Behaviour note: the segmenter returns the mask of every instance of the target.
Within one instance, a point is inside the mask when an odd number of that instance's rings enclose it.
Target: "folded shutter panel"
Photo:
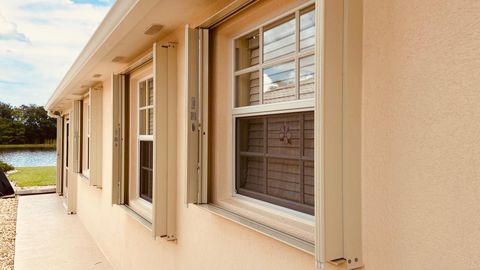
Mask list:
[[[71,119],[72,119],[73,135],[73,172],[77,173],[81,173],[81,127],[82,115],[81,117],[82,111],[82,100],[76,100],[73,104],[73,111]]]
[[[175,236],[176,216],[176,148],[176,50],[174,45],[161,46],[154,43],[153,52],[154,80],[155,84],[155,127],[154,136],[155,140],[154,157],[154,164],[155,180],[153,184],[154,191],[153,210],[153,218],[154,236],[164,237],[168,240],[173,240],[177,237]]]
[[[167,135],[168,129],[168,87],[167,74],[168,70],[167,61],[167,53],[168,49],[155,43],[153,47],[153,59],[154,89],[155,93],[154,98],[155,115],[154,116],[155,125],[154,134],[154,171],[155,175],[153,185],[154,196],[153,205],[153,220],[154,236],[164,237],[167,233],[167,209],[168,205],[167,198],[168,194],[167,190],[168,178],[167,166],[168,156],[168,139]]]
[[[57,166],[56,167],[57,171],[56,176],[56,191],[58,194],[62,194],[62,187],[63,167],[64,167],[63,160],[63,117],[59,117],[55,120],[57,120],[57,127],[56,146],[57,158],[56,162]]]
[[[112,131],[113,136],[112,155],[112,204],[122,204],[122,195],[123,163],[123,113],[124,105],[123,99],[125,83],[125,75],[118,75],[112,74],[112,99],[113,115],[112,124],[113,122]]]
[[[188,88],[188,93],[186,102],[187,106],[187,157],[187,193],[186,198],[187,203],[207,203],[208,184],[208,29],[191,29],[187,25],[185,31],[186,47],[185,64],[188,68],[186,73],[185,82]]]
[[[102,188],[102,177],[103,147],[102,140],[103,128],[102,121],[103,123],[102,102],[102,95],[103,91],[99,88],[90,88],[90,109],[91,113],[90,118],[90,159],[90,184]]]

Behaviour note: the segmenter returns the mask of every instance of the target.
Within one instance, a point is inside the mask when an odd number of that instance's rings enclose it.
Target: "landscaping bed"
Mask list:
[[[5,270],[9,270],[14,269],[15,237],[16,239],[16,228],[17,208],[18,202],[17,198],[10,198],[8,199],[0,199],[0,244],[0,269]]]

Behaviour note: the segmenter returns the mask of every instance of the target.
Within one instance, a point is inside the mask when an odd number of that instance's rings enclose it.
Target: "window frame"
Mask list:
[[[242,204],[246,203],[253,206],[261,211],[271,212],[275,215],[299,221],[313,227],[315,226],[315,215],[312,215],[267,201],[241,194],[237,191],[236,182],[237,170],[236,166],[237,158],[237,118],[252,117],[257,116],[262,117],[281,114],[309,112],[315,112],[315,105],[316,101],[315,97],[304,99],[300,99],[300,59],[311,56],[315,57],[316,50],[314,46],[303,51],[300,48],[300,17],[303,11],[308,12],[316,9],[316,2],[309,1],[306,3],[298,6],[273,18],[259,24],[232,37],[230,41],[231,51],[230,57],[231,61],[231,83],[230,87],[231,95],[231,124],[232,140],[231,159],[230,186],[231,198],[233,202]],[[263,73],[265,68],[271,67],[279,64],[291,62],[294,59],[295,67],[295,100],[264,104],[263,101]],[[265,62],[263,60],[263,29],[273,25],[281,24],[287,18],[293,15],[295,19],[295,51],[284,56]],[[237,70],[236,55],[235,51],[236,45],[236,40],[255,31],[259,32],[259,63],[253,66]],[[237,76],[255,71],[259,72],[259,105],[236,106],[237,93],[236,80]],[[315,78],[314,85],[317,83]],[[228,207],[228,201],[225,205]]]
[[[242,207],[232,207],[219,201],[211,201],[211,195],[206,192],[209,188],[208,170],[209,154],[203,146],[209,141],[208,119],[209,100],[201,98],[209,95],[209,89],[203,85],[203,78],[209,78],[208,66],[203,59],[209,55],[208,31],[223,23],[226,18],[238,14],[251,4],[256,4],[255,0],[237,0],[235,4],[230,6],[196,27],[185,26],[186,50],[186,74],[184,82],[187,87],[185,98],[185,108],[187,139],[187,148],[185,158],[187,164],[186,195],[186,203],[191,203],[214,214],[306,252],[315,255],[316,268],[325,268],[326,263],[333,260],[335,264],[346,262],[348,270],[363,266],[361,250],[361,183],[360,165],[361,161],[361,127],[359,117],[361,113],[361,62],[357,60],[362,51],[362,33],[361,28],[363,15],[361,2],[346,2],[334,0],[315,0],[308,3],[315,3],[316,40],[315,57],[315,78],[317,82],[315,94],[315,161],[314,177],[315,185],[315,216],[312,223],[315,228],[315,244],[309,243],[283,230],[279,230],[240,211],[244,205],[252,204],[256,206],[268,204],[257,200],[251,204],[252,199],[244,198]],[[269,205],[271,212],[275,211],[275,205]],[[278,212],[280,217],[288,208]],[[299,213],[292,213],[292,217]]]
[[[82,153],[81,158],[81,174],[85,179],[90,179],[91,159],[91,125],[91,104],[92,106],[90,90],[83,96],[82,103],[82,111],[81,120],[82,128],[81,151]],[[87,109],[84,108],[87,107]]]
[[[136,144],[136,158],[134,161],[136,165],[135,179],[128,178],[129,185],[135,185],[135,192],[128,191],[128,205],[134,211],[150,222],[153,220],[153,200],[155,200],[153,186],[152,184],[152,203],[141,197],[140,190],[140,176],[141,172],[140,163],[140,146],[142,141],[152,141],[152,155],[155,148],[155,129],[156,125],[155,120],[155,96],[156,98],[155,83],[152,67],[152,71],[144,71],[149,74],[136,78],[136,89],[130,89],[137,92],[136,94],[135,109],[137,113],[136,134],[137,136],[135,144]],[[148,82],[150,78],[153,85],[153,105],[148,105],[147,101],[143,107],[140,106],[140,84],[145,81],[145,99],[148,100]],[[153,134],[148,135],[148,110],[153,109]],[[146,121],[145,125],[147,135],[140,134],[141,125],[140,120],[141,119],[140,112],[144,109],[146,114],[145,121]],[[155,166],[152,167],[152,182],[155,182]],[[153,164],[155,159],[153,155]],[[131,112],[129,112],[131,117]]]
[[[137,95],[137,102],[138,106],[137,110],[138,114],[137,129],[137,153],[136,157],[137,169],[137,178],[136,184],[138,199],[144,200],[141,203],[146,203],[150,211],[151,209],[152,202],[149,201],[143,198],[140,193],[141,185],[141,170],[140,166],[141,156],[141,141],[152,142],[152,165],[153,163],[153,150],[155,147],[155,140],[154,131],[156,127],[155,120],[155,96],[154,79],[153,74],[151,74],[139,79],[137,83],[137,88],[140,92],[140,84],[145,81],[145,97],[146,101],[145,106],[141,107],[140,104],[140,100],[141,96],[139,92]],[[140,134],[140,125],[141,127],[140,118],[140,112],[145,109],[145,121],[146,135]],[[152,134],[149,134],[149,115],[148,113],[150,109],[153,110],[152,117],[153,117],[152,124]],[[149,106],[148,101],[149,81],[152,85],[152,104]],[[155,175],[154,166],[152,166],[152,181],[156,180],[155,179]],[[152,201],[153,199],[153,185],[152,187]]]

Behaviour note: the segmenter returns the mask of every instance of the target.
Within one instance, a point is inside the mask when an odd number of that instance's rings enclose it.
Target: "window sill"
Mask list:
[[[144,219],[151,223],[153,210],[152,204],[140,198],[136,198],[129,201],[127,207],[133,211]]]
[[[82,173],[78,173],[80,177],[83,181],[90,182],[90,178],[84,174]]]
[[[299,249],[314,255],[314,239],[315,225],[314,217],[298,212],[248,198],[244,198],[238,195],[230,199],[210,204],[198,205],[208,210],[211,212],[266,235]]]
[[[241,225],[282,242],[295,248],[299,249],[312,255],[314,255],[315,251],[315,246],[311,243],[281,231],[238,214],[227,209],[221,206],[213,204],[201,204],[197,206],[206,210],[216,215]]]
[[[117,205],[122,209],[131,217],[137,221],[141,224],[146,228],[151,231],[153,230],[152,223],[136,212],[128,206],[126,205]]]

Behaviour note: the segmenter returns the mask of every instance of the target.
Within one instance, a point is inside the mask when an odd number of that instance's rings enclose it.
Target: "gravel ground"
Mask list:
[[[14,256],[15,248],[16,226],[17,210],[18,198],[12,198],[8,199],[0,199],[0,270],[7,270],[14,269]]]

